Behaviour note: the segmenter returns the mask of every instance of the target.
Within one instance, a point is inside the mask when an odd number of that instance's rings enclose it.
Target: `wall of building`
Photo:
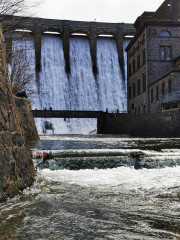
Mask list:
[[[147,26],[146,31],[147,51],[147,57],[148,55],[147,62],[147,69],[148,81],[148,85],[152,83],[164,75],[168,72],[173,68],[173,62],[172,60],[180,55],[179,40],[179,33],[180,27],[174,26],[168,26],[168,24],[165,24],[165,26],[156,24],[153,26]],[[171,60],[164,60],[164,61],[160,59],[160,46],[167,46],[171,47],[172,52],[171,55]],[[164,31],[168,31],[171,35],[171,37],[161,37],[160,34]]]
[[[150,110],[153,114],[153,112],[157,112],[166,109],[171,108],[174,106],[175,107],[179,105],[174,103],[178,103],[180,100],[180,81],[179,83],[180,75],[180,71],[171,71],[173,72],[166,75],[162,78],[157,81],[150,86]],[[151,96],[152,94],[152,90],[153,92],[153,96]],[[163,89],[164,87],[164,91]]]
[[[128,112],[131,114],[142,114],[146,112],[147,111],[146,100],[147,94],[146,96],[147,85],[145,92],[143,89],[143,77],[147,78],[146,77],[146,68],[145,59],[143,59],[146,55],[143,58],[143,51],[145,51],[145,32],[146,31],[142,32],[138,39],[137,39],[128,52]],[[133,95],[133,86],[135,83],[135,98]],[[133,63],[135,60],[135,72],[133,72]],[[138,64],[138,56],[140,56],[140,64]],[[138,89],[138,81],[140,84],[140,92]],[[130,87],[131,89],[131,95],[130,92]],[[130,67],[131,69],[131,74],[130,71]]]
[[[150,22],[147,23],[145,28],[140,35],[136,36],[133,43],[128,51],[128,67],[131,63],[131,69],[135,59],[136,63],[136,70],[134,74],[128,75],[128,89],[131,85],[131,98],[128,97],[129,102],[128,105],[128,112],[131,114],[144,114],[146,108],[146,112],[157,112],[161,110],[161,106],[160,101],[156,96],[156,87],[158,86],[157,80],[161,78],[167,74],[174,69],[174,65],[173,60],[180,56],[179,39],[179,33],[180,27],[178,23],[160,23],[152,20],[152,23]],[[144,48],[146,52],[146,63],[138,69],[137,66],[137,56],[142,53],[142,48]],[[138,92],[138,80],[142,78],[143,74],[146,75],[146,79],[147,83],[146,92],[143,92],[141,83],[140,95]],[[169,49],[170,57],[169,59],[162,59],[160,54],[162,47]],[[145,37],[144,45],[143,45],[138,48],[138,43],[141,42],[144,35]],[[154,98],[151,103],[151,91],[152,87],[154,90]],[[133,83],[135,83],[136,89],[135,97],[133,97]],[[175,78],[174,76],[173,80],[173,84],[176,84],[176,92],[179,86],[178,81],[174,82]],[[162,33],[167,33],[167,35],[163,35]],[[167,50],[165,50],[165,54],[167,55]],[[165,82],[167,85],[167,81],[165,78]],[[156,84],[152,86],[153,82]],[[162,91],[160,86],[159,90]],[[159,85],[161,85],[162,80]],[[162,93],[160,92],[160,97]]]
[[[133,137],[180,137],[180,130],[179,126],[180,118],[180,111],[178,108],[177,110],[167,111],[157,113],[153,114],[147,114],[138,116],[134,115],[122,114],[121,116],[117,117],[108,117],[105,119],[98,119],[99,123],[98,125],[101,130],[102,131],[98,133],[105,134],[125,134],[129,135]]]

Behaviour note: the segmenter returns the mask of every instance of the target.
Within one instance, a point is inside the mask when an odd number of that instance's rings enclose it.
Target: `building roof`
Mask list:
[[[134,24],[134,26],[136,29],[136,33],[134,37],[130,42],[126,49],[127,52],[130,48],[132,46],[139,36],[144,30],[146,26],[152,23],[158,24],[162,23],[161,24],[169,22],[169,23],[172,22],[171,17],[171,13],[170,6],[171,0],[165,0],[155,12],[145,12],[140,16],[137,18]]]
[[[157,81],[152,82],[149,86],[151,86],[161,80],[169,75],[173,75],[173,73],[178,72],[180,72],[180,69],[172,69],[166,73],[159,78],[155,80]]]
[[[175,63],[180,60],[180,56],[179,56],[175,58],[173,60],[174,64]]]

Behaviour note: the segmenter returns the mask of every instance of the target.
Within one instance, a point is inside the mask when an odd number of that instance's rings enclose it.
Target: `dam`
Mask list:
[[[26,57],[27,61],[31,61],[31,70],[34,74],[34,78],[27,88],[27,92],[32,89],[36,93],[31,97],[32,109],[42,110],[51,108],[55,110],[101,111],[118,112],[124,112],[127,110],[126,67],[126,56],[125,49],[129,42],[128,36],[133,36],[135,31],[131,24],[119,23],[113,23],[84,22],[55,20],[28,18],[21,21],[17,18],[14,18],[17,22],[15,32],[17,37],[12,40],[12,48],[15,52],[21,49]],[[45,119],[52,122],[56,134],[67,133],[87,133],[97,128],[97,119],[66,119],[66,122],[62,119]],[[40,134],[42,133],[44,119],[36,119],[36,125]]]

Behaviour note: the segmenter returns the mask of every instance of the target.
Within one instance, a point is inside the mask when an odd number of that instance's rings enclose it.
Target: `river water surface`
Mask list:
[[[36,181],[33,187],[24,191],[22,195],[9,200],[5,203],[1,203],[0,208],[0,239],[44,240],[48,239],[67,240],[121,240],[136,240],[157,240],[180,239],[180,139],[138,139],[116,136],[80,135],[57,135],[53,136],[41,136],[41,140],[32,146],[33,154],[50,152],[54,156],[54,160],[49,160],[43,163],[41,159],[33,161],[37,167],[37,174]],[[139,169],[135,169],[136,160],[131,158],[129,153],[142,150],[145,154],[139,164]]]

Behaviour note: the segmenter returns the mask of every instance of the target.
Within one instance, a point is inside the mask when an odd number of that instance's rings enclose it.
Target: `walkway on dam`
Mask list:
[[[100,118],[105,117],[107,113],[102,111],[84,111],[66,110],[32,110],[32,113],[35,118]]]
[[[33,113],[34,118],[104,118],[108,116],[109,117],[115,117],[122,116],[123,113],[109,113],[101,111],[87,111],[69,110],[32,110],[32,115]]]

